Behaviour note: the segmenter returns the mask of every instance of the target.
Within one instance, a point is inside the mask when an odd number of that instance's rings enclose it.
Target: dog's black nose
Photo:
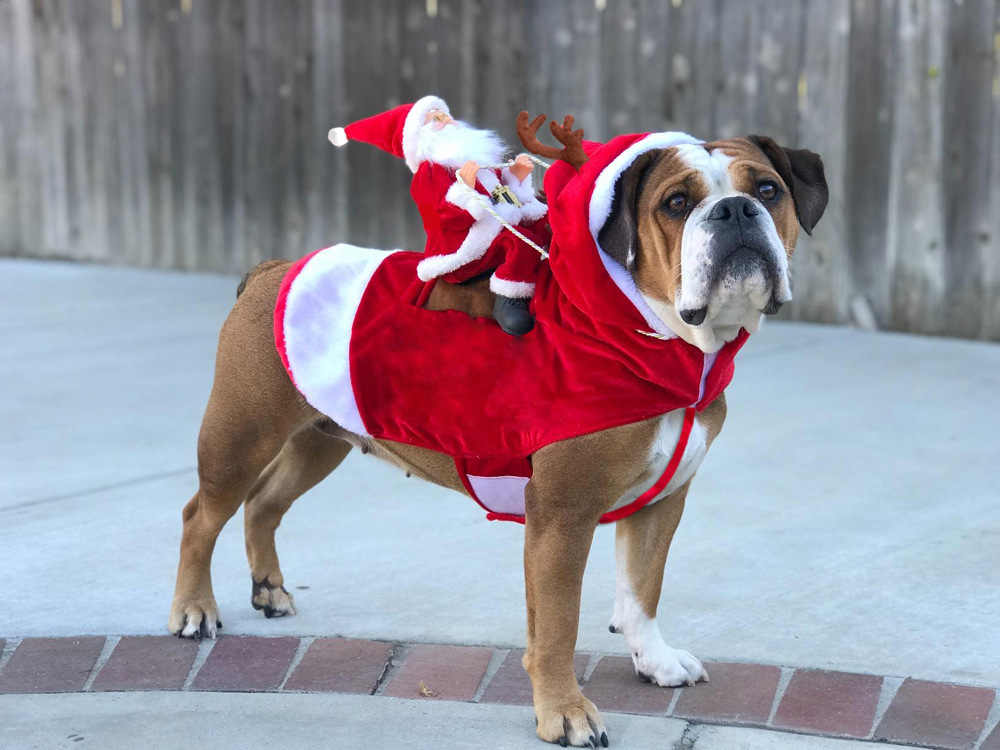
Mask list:
[[[717,202],[708,215],[708,219],[717,221],[732,222],[738,222],[740,215],[748,219],[761,213],[759,208],[751,199],[741,196],[722,199]]]
[[[702,308],[681,310],[680,315],[683,321],[688,324],[697,326],[704,322],[707,314],[707,306]]]

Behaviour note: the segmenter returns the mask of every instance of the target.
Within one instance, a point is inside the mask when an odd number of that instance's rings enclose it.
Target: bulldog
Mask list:
[[[828,194],[821,159],[811,151],[784,148],[762,135],[703,143],[685,135],[656,133],[622,137],[603,144],[570,139],[571,120],[552,130],[567,146],[559,152],[539,144],[524,112],[518,129],[529,151],[559,158],[544,180],[554,239],[550,281],[539,281],[535,330],[518,339],[497,333],[515,346],[530,347],[533,337],[568,335],[560,325],[591,343],[604,334],[639,347],[675,346],[697,372],[692,385],[670,399],[647,398],[651,390],[634,389],[655,413],[626,410],[626,423],[594,422],[569,438],[551,431],[532,443],[523,443],[531,471],[518,486],[522,504],[506,516],[524,522],[527,635],[523,665],[531,679],[538,736],[545,741],[576,746],[609,745],[605,724],[596,706],[581,693],[573,668],[583,572],[597,523],[616,522],[616,589],[609,630],[624,636],[638,679],[661,686],[693,685],[709,676],[697,657],[665,644],[656,619],[665,563],[695,472],[725,422],[725,377],[711,378],[724,352],[738,346],[791,297],[788,269],[800,227],[810,233],[825,210]],[[221,624],[209,573],[213,548],[223,526],[243,503],[253,606],[268,617],[296,614],[295,603],[285,586],[275,547],[275,530],[295,499],[329,475],[355,446],[420,478],[488,503],[464,473],[457,448],[435,450],[425,441],[407,439],[365,416],[364,388],[345,388],[329,408],[317,409],[308,369],[283,342],[292,323],[285,307],[310,262],[269,261],[254,268],[243,280],[219,340],[215,379],[198,441],[199,488],[184,508],[180,561],[168,626],[171,633],[190,638],[215,637]],[[434,284],[419,300],[420,314],[467,319],[481,331],[495,300],[486,280],[462,285]],[[364,349],[363,329],[313,325]],[[316,257],[358,258],[380,267],[383,262],[348,246]],[[335,296],[354,283],[341,267],[340,276],[322,278]],[[616,391],[603,386],[599,395],[613,405]],[[586,388],[590,374],[583,373],[577,386]],[[547,287],[556,307],[545,308]],[[326,353],[338,342],[324,341]]]

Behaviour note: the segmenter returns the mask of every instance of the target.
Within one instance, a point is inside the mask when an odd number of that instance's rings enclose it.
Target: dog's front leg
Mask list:
[[[552,513],[538,510],[539,503],[530,501],[530,490],[526,518],[524,557],[528,624],[527,646],[522,662],[532,681],[538,736],[546,741],[577,746],[597,745],[599,741],[608,746],[604,722],[594,704],[582,694],[574,673],[573,660],[579,619],[582,579],[596,524],[596,518],[571,513],[564,517],[554,517]]]
[[[524,573],[528,610],[528,637],[523,662],[533,687],[538,736],[548,742],[582,747],[602,743],[607,747],[608,737],[600,714],[594,704],[583,695],[573,670],[573,654],[580,617],[580,590],[583,584],[583,574],[597,522],[607,503],[601,499],[601,486],[585,486],[586,478],[570,470],[562,455],[551,464],[543,458],[535,461],[535,472],[525,495]],[[556,457],[556,451],[550,451],[550,457]]]
[[[694,685],[697,681],[709,679],[699,660],[686,651],[669,647],[663,639],[656,617],[668,551],[682,515],[689,486],[690,481],[672,494],[619,521],[616,530],[616,581],[615,604],[610,626],[611,631],[624,634],[638,678],[662,686]]]

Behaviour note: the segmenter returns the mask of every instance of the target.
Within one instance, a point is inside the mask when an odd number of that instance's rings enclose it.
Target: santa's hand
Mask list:
[[[479,165],[474,161],[469,160],[465,163],[458,172],[458,175],[463,182],[469,187],[475,189],[476,175],[479,170]]]
[[[516,159],[514,163],[510,168],[510,172],[520,183],[534,170],[534,165],[526,154],[521,154]]]

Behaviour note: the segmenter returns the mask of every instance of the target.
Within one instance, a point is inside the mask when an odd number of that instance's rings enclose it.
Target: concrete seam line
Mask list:
[[[17,647],[23,639],[19,638],[8,638],[3,649],[0,652],[0,670],[2,670],[10,659]]]
[[[668,716],[672,716],[676,705],[679,700],[684,688],[682,686],[674,690],[671,700],[667,708],[666,715]]]
[[[979,750],[994,728],[1000,726],[1000,690],[996,690],[994,697],[994,702],[988,714],[982,731],[978,740],[974,745],[975,750]]]
[[[593,673],[596,669],[598,664],[604,655],[600,653],[591,653],[588,663],[584,671],[582,682],[583,686],[587,684],[591,678]]]
[[[187,691],[191,690],[194,681],[198,673],[206,661],[216,643],[216,640],[207,638],[200,641],[198,646],[198,650],[187,677],[182,687],[182,691]]]
[[[688,721],[686,724],[681,737],[673,746],[672,750],[692,750],[697,742],[700,732],[700,727]]]
[[[409,652],[411,647],[409,644],[399,643],[393,643],[392,650],[390,657],[370,694],[373,695],[382,695],[391,679]]]
[[[770,712],[764,726],[771,727],[777,711],[795,671],[795,668],[781,667],[781,675],[778,683]]]
[[[511,649],[497,649],[492,649],[491,657],[480,683],[471,700],[474,703],[479,703],[483,694],[509,653]]]
[[[899,689],[905,678],[885,676],[883,680],[882,688],[873,721],[872,729],[865,739],[871,739]]]
[[[67,500],[77,499],[91,495],[115,490],[173,477],[196,471],[198,467],[189,467],[135,478],[116,483],[96,487],[76,492],[33,499],[14,505],[0,508],[0,514]]]
[[[277,692],[283,692],[286,684],[304,657],[308,649],[316,639],[315,635],[300,638],[297,648],[283,678],[276,689]]]
[[[92,685],[99,674],[102,670],[116,647],[121,640],[121,636],[107,636],[101,651],[95,663],[91,669],[90,673],[81,691],[85,692],[90,690]]]

